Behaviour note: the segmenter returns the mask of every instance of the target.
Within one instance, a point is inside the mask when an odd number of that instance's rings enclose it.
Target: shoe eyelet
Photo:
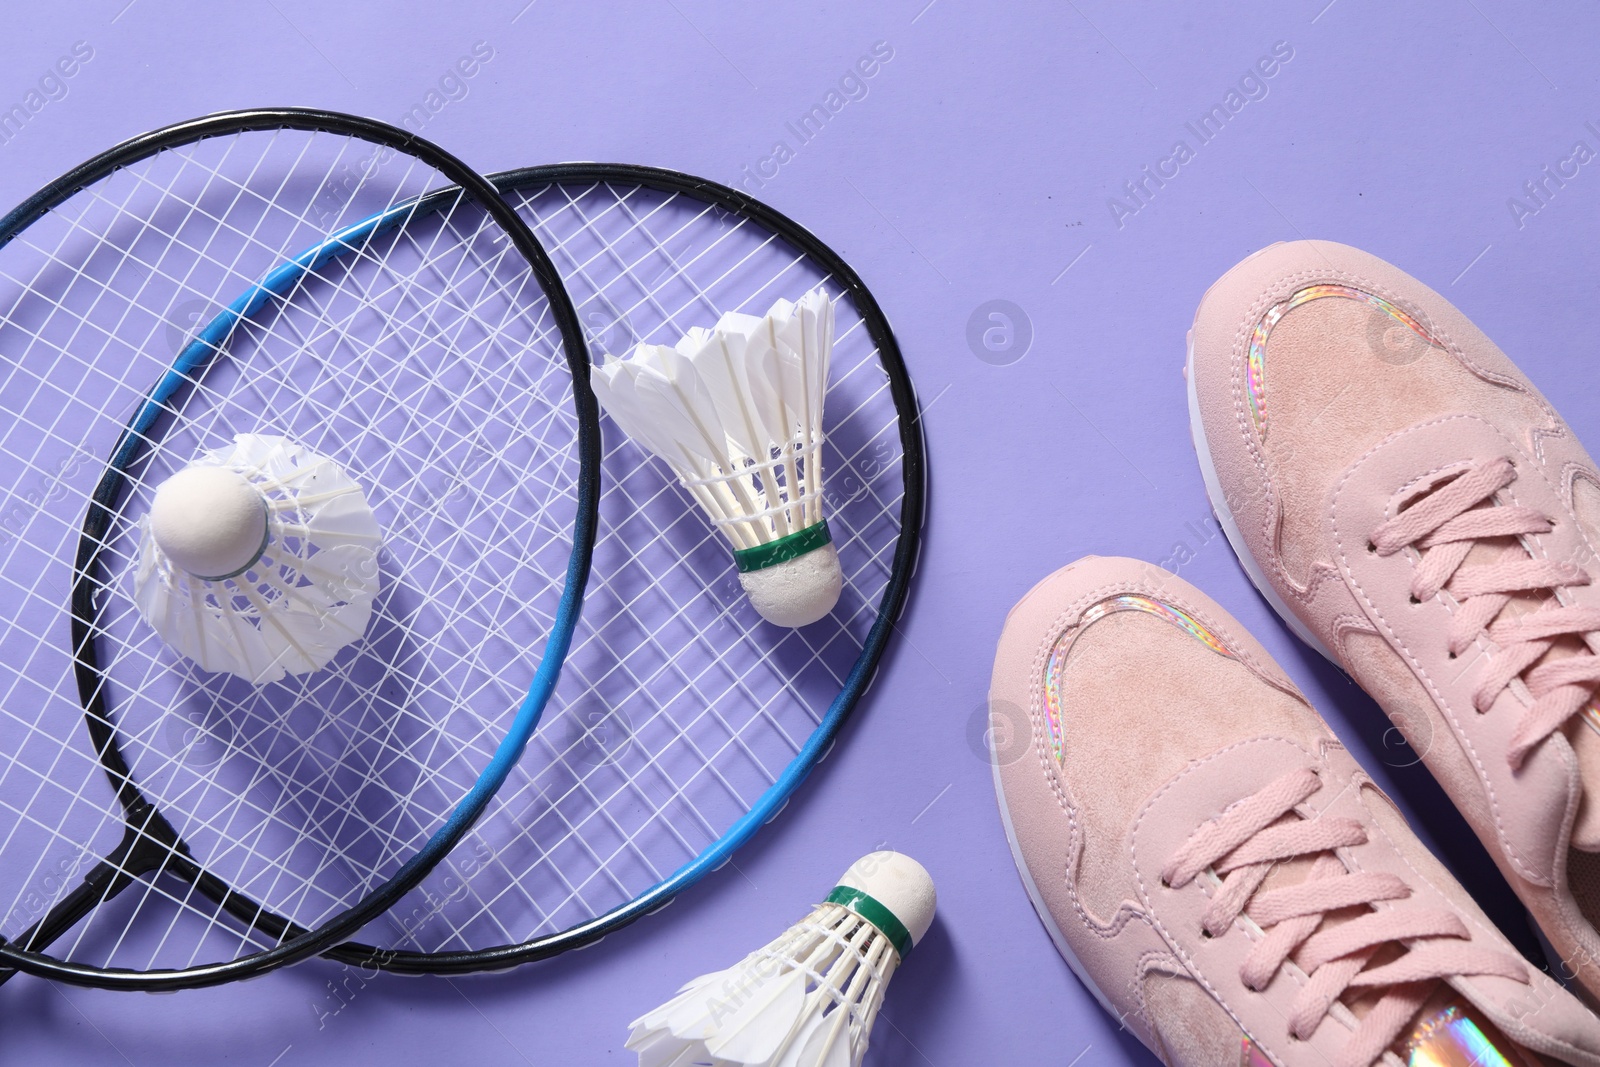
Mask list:
[[[1216,937],[1209,930],[1202,926],[1201,931],[1201,937],[1205,940],[1212,940]]]
[[[1450,660],[1455,660],[1458,658],[1458,654],[1453,651],[1447,652],[1447,658]]]
[[[1408,598],[1410,604],[1416,606],[1414,605],[1419,605],[1423,602],[1419,598],[1414,595],[1410,595]]]
[[[1366,544],[1366,549],[1369,554],[1376,554],[1377,548],[1373,541],[1369,540]]]

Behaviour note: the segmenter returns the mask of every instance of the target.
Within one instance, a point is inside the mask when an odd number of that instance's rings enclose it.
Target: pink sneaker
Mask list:
[[[1011,611],[1000,643],[990,693],[996,783],[1009,842],[1034,905],[1063,956],[1102,1003],[1167,1063],[1179,1067],[1365,1067],[1378,1063],[1530,1067],[1548,1061],[1600,1064],[1600,1022],[1552,980],[1525,963],[1418,839],[1273,661],[1224,611],[1186,583],[1148,563],[1090,556],[1044,580]]]
[[[1211,500],[1236,551],[1258,588],[1300,636],[1348,671],[1382,705],[1468,819],[1560,957],[1564,970],[1600,998],[1600,717],[1593,700],[1600,673],[1600,587],[1591,584],[1600,532],[1600,475],[1563,420],[1502,352],[1440,295],[1392,266],[1346,245],[1309,241],[1271,246],[1235,267],[1205,294],[1190,334],[1188,378],[1193,436]]]

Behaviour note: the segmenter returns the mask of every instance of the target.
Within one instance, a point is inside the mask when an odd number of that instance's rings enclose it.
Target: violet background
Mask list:
[[[1371,0],[1132,5],[1100,0],[1004,5],[961,0],[755,4],[686,0],[612,3],[535,0],[339,5],[313,0],[248,0],[230,5],[158,0],[89,0],[11,9],[0,45],[0,106],[20,102],[59,58],[86,41],[94,56],[0,151],[0,206],[15,203],[60,172],[128,135],[217,109],[273,104],[320,105],[397,121],[480,41],[494,56],[421,130],[483,171],[558,160],[644,161],[733,183],[785,141],[794,156],[752,191],[810,227],[856,266],[892,319],[926,410],[931,496],[923,557],[903,632],[838,748],[769,831],[671,908],[587,951],[513,973],[458,979],[367,979],[318,960],[244,985],[157,997],[100,993],[20,979],[0,988],[0,1063],[255,1064],[626,1064],[625,1024],[689,977],[727,964],[795,919],[857,855],[886,844],[919,857],[939,883],[940,919],[892,987],[869,1065],[1154,1063],[1071,976],[1033,916],[1003,840],[983,749],[981,704],[1005,610],[1044,574],[1086,553],[1131,555],[1175,565],[1260,637],[1500,922],[1531,949],[1523,915],[1458,817],[1363,693],[1290,636],[1250,587],[1209,516],[1189,437],[1181,373],[1184,334],[1202,291],[1233,263],[1269,242],[1315,236],[1352,243],[1390,260],[1448,295],[1522,366],[1588,442],[1600,442],[1593,312],[1600,273],[1600,161],[1584,166],[1519,226],[1507,202],[1583,142],[1600,152],[1600,12],[1588,4],[1493,0],[1404,4]],[[1294,54],[1208,144],[1187,129],[1280,41]],[[893,55],[807,144],[789,128],[877,45]],[[1195,156],[1119,226],[1107,202],[1183,139]],[[1013,344],[992,353],[980,341],[992,300],[1015,304]]]

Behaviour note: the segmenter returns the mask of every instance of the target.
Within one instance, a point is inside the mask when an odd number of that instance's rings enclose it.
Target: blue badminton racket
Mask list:
[[[722,865],[781,811],[833,744],[870,685],[909,594],[923,513],[924,452],[915,394],[890,326],[866,285],[843,259],[800,225],[740,192],[672,171],[626,165],[572,164],[510,172],[492,178],[546,247],[578,311],[593,362],[625,355],[640,343],[671,345],[733,311],[757,316],[820,288],[832,303],[833,339],[821,439],[822,506],[845,580],[838,604],[821,620],[791,630],[762,620],[745,594],[735,556],[674,470],[632,441],[606,415],[600,521],[585,609],[544,723],[496,798],[449,858],[391,911],[327,955],[355,964],[405,972],[463,972],[506,967],[590,944],[662,906]]]

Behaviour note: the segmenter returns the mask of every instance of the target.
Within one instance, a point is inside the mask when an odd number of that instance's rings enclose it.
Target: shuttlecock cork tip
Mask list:
[[[851,866],[840,879],[831,899],[852,894],[863,894],[886,910],[903,929],[908,943],[902,953],[919,942],[930,927],[935,913],[936,891],[930,875],[922,865],[910,857],[894,851],[878,851],[863,857]],[[885,930],[893,939],[895,931]],[[869,921],[877,922],[868,914]]]
[[[267,538],[267,506],[263,497],[243,474],[221,466],[191,466],[169,477],[156,490],[149,513],[150,532],[161,552],[176,566],[197,578],[211,580],[231,577],[243,571],[261,557]]]
[[[839,600],[843,586],[843,577],[836,548],[830,540],[818,547],[793,557],[755,569],[740,572],[740,581],[752,604],[763,618],[779,626],[798,627],[816,622],[830,613]],[[822,537],[827,537],[826,526],[821,524]]]

